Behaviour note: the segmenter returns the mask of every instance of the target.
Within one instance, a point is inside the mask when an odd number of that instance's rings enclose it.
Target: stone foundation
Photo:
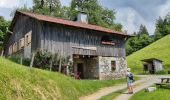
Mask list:
[[[124,57],[101,57],[100,55],[99,60],[99,77],[100,75],[99,79],[101,80],[110,79],[114,79],[119,78],[125,76],[126,71],[127,67],[126,60]],[[111,61],[115,61],[116,63],[116,70],[114,71],[112,71],[111,66]]]
[[[102,80],[111,79],[115,79],[125,76],[127,67],[126,60],[124,57],[106,57],[98,56],[100,57],[88,58],[82,58],[74,59],[74,72],[77,72],[77,65],[78,63],[82,63],[83,65],[83,70],[84,78],[87,79],[98,79]],[[111,66],[111,62],[114,61],[115,61],[116,67],[117,68],[113,71]]]

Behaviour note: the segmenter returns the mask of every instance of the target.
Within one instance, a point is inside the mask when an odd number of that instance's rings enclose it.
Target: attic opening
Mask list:
[[[116,41],[114,40],[113,36],[109,35],[104,35],[101,39],[101,44],[106,45],[116,45]]]

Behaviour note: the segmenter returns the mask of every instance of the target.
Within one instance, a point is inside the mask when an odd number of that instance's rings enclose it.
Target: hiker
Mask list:
[[[132,84],[134,80],[133,79],[133,74],[129,71],[132,69],[128,68],[127,69],[126,77],[127,81],[128,93],[129,94],[133,94],[133,88]]]

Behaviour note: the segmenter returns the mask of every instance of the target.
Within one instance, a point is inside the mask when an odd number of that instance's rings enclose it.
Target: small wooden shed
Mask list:
[[[143,68],[144,72],[149,72],[151,74],[155,74],[155,72],[162,70],[163,70],[162,62],[164,62],[162,60],[155,58],[148,58],[150,59],[145,59],[141,60],[143,63]]]

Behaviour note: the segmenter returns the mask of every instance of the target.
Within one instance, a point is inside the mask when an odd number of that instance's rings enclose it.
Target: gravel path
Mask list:
[[[160,78],[165,77],[170,77],[170,76],[156,75],[150,76],[152,75],[146,77],[144,75],[143,77],[145,77],[144,80],[144,81],[138,84],[134,87],[134,93],[138,92],[139,91],[152,85],[155,83],[157,83],[161,81]],[[128,93],[126,90],[126,92],[120,95],[116,98],[113,100],[127,100],[134,94],[126,94]]]
[[[157,82],[160,82],[160,79],[158,78],[165,77],[170,77],[170,76],[154,75],[141,75],[138,77],[141,77],[141,79],[137,81],[132,85],[136,86],[134,88],[134,93],[140,91],[140,90],[149,86]],[[119,91],[117,90],[123,89],[127,87],[127,84],[120,84],[110,87],[103,88],[92,94],[85,96],[79,98],[79,100],[97,100],[101,98],[101,97],[111,93],[114,92]],[[127,100],[133,95],[127,94],[127,90],[126,92],[117,97],[115,100]]]

